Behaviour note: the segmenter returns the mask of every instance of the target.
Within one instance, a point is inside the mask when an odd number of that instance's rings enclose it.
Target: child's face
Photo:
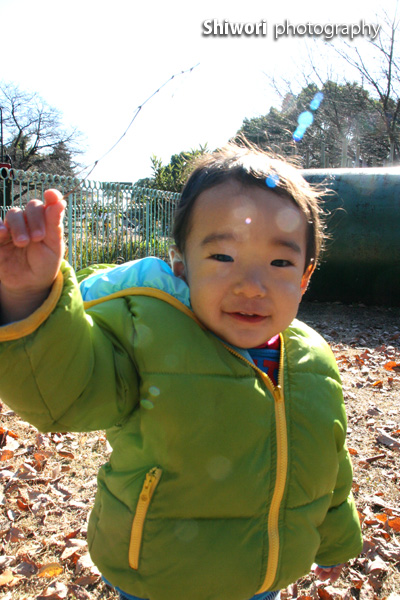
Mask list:
[[[243,348],[257,347],[286,328],[297,314],[298,307],[312,271],[309,267],[304,274],[306,250],[306,218],[290,200],[278,196],[267,188],[245,187],[234,181],[218,185],[200,194],[196,201],[191,217],[191,225],[186,243],[185,256],[181,257],[175,248],[171,252],[174,273],[186,280],[189,286],[192,308],[197,317],[206,327],[228,343]]]

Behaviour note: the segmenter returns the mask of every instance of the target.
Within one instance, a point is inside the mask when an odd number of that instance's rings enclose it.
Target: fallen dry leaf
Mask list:
[[[373,573],[385,571],[387,570],[387,567],[385,563],[380,557],[376,557],[374,560],[369,562],[366,569],[367,573]]]
[[[84,587],[90,586],[96,583],[100,578],[100,574],[95,575],[95,574],[91,575],[88,575],[79,577],[75,580],[75,584]]]
[[[11,437],[15,439],[18,439],[18,434],[10,430],[0,427],[0,446],[7,442],[6,441],[7,436]]]
[[[400,534],[400,517],[396,517],[392,519],[388,519],[388,523],[389,527],[390,527],[397,532],[399,532]]]
[[[84,540],[76,539],[67,540],[66,546],[61,555],[61,560],[65,560],[71,557],[78,552],[82,553],[87,550],[87,542]]]
[[[400,363],[395,362],[393,361],[389,361],[384,365],[384,369],[391,371],[393,370],[400,371]]]
[[[59,456],[67,458],[74,459],[75,457],[75,455],[71,452],[63,450],[59,450],[58,453]]]
[[[68,595],[68,587],[62,582],[57,581],[48,586],[44,592],[39,596],[37,596],[36,600],[64,600]]]
[[[82,587],[76,584],[72,584],[68,585],[68,593],[77,600],[90,600],[92,597],[90,593],[88,592]]]
[[[8,531],[6,537],[6,539],[12,543],[15,543],[26,538],[25,533],[20,529],[15,527],[11,527]]]
[[[16,558],[15,556],[11,556],[4,555],[0,556],[0,569],[6,569],[6,567],[11,566],[16,563]]]
[[[375,600],[376,597],[375,592],[372,586],[367,582],[364,584],[360,590],[359,596],[359,600]]]
[[[74,538],[81,532],[81,528],[80,528],[71,532],[65,536],[64,535],[64,539],[68,540],[69,539]]]
[[[75,572],[76,574],[80,574],[84,569],[95,569],[97,570],[93,563],[89,554],[90,553],[86,553],[79,559],[76,565]]]
[[[45,565],[40,568],[37,573],[38,578],[39,577],[46,577],[50,578],[55,577],[63,573],[63,566],[58,563],[54,562]]]
[[[14,456],[14,452],[12,450],[8,449],[2,449],[0,452],[0,461],[4,461],[9,460]]]
[[[375,462],[377,460],[384,459],[386,458],[386,454],[382,454],[384,453],[373,456],[369,457],[368,457],[364,460],[369,463]]]
[[[335,593],[335,597],[328,588],[322,587],[319,586],[317,591],[318,593],[318,597],[322,600],[337,600],[337,596]]]
[[[19,575],[26,577],[30,577],[38,572],[38,567],[31,561],[21,561],[14,569],[13,571]]]
[[[15,474],[14,472],[7,469],[4,469],[0,470],[0,480],[7,480],[14,476]]]
[[[9,570],[5,570],[1,575],[0,573],[0,586],[3,586],[9,584],[14,578],[13,572]]]

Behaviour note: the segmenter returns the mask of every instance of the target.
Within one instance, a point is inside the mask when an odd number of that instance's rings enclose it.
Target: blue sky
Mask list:
[[[275,42],[273,38],[274,26],[287,20],[293,24],[351,24],[364,19],[366,23],[377,23],[375,1],[365,0],[362,4],[341,0],[330,3],[312,0],[305,3],[282,0],[278,2],[251,0],[246,2],[205,0],[197,3],[180,0],[141,2],[130,0],[56,0],[0,0],[0,12],[2,51],[1,79],[18,85],[22,90],[38,92],[45,100],[63,113],[65,125],[76,126],[84,135],[86,152],[81,161],[87,165],[100,158],[125,131],[137,107],[174,74],[177,76],[146,104],[122,142],[98,164],[89,178],[106,181],[133,181],[151,174],[150,155],[155,154],[167,163],[172,154],[207,143],[211,149],[221,145],[234,135],[244,119],[267,113],[271,105],[279,106],[279,100],[269,84],[267,75],[289,79],[295,91],[301,87],[308,46],[322,71],[340,79],[344,69],[322,44],[317,45],[307,36],[283,36]],[[212,37],[202,35],[203,21],[208,20],[255,23],[266,22],[267,36]],[[397,0],[384,0],[381,6],[392,12]],[[358,36],[352,43],[364,46],[366,40]],[[178,74],[198,64],[190,74]]]

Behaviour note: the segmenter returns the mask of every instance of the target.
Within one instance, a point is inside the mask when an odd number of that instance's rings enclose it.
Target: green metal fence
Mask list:
[[[327,232],[330,237],[321,267],[313,276],[306,298],[323,301],[360,302],[379,305],[400,306],[400,239],[399,235],[400,213],[399,193],[400,185],[400,168],[396,168],[303,170],[304,177],[311,183],[322,184],[333,193],[327,195],[322,206],[329,215]],[[23,206],[32,198],[42,198],[45,189],[56,188],[63,193],[67,201],[65,225],[67,251],[65,256],[77,270],[93,263],[118,263],[150,255],[166,258],[168,247],[172,240],[172,217],[180,195],[121,183],[103,183],[29,172],[8,170],[0,164],[0,217],[13,205]]]
[[[179,194],[135,186],[130,183],[107,183],[39,173],[10,170],[3,167],[0,171],[0,217],[4,217],[7,210],[13,206],[23,207],[30,200],[34,198],[43,199],[44,190],[55,188],[62,192],[67,202],[65,221],[66,258],[76,270],[94,263],[120,263],[150,255],[166,258],[168,254],[168,247],[172,241],[172,221],[173,213],[179,198]]]

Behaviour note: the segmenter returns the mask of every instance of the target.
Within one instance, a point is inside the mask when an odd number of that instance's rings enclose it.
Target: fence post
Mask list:
[[[146,242],[146,256],[149,256],[149,230],[150,232],[149,216],[150,204],[148,199],[146,199],[146,238],[145,236]]]
[[[71,266],[75,266],[73,264],[73,250],[72,245],[73,247],[72,225],[72,207],[73,197],[71,193],[68,197],[68,209],[67,213],[68,219],[68,261]]]
[[[120,212],[119,209],[119,195],[120,187],[119,183],[117,183],[116,190],[116,219],[117,217],[116,226],[116,258],[118,258],[119,254],[120,232],[119,228],[121,223],[121,235],[123,234],[122,230],[123,216],[123,211],[121,211],[121,220],[119,217]]]
[[[111,185],[98,182],[67,178],[56,175],[16,171],[12,173],[3,167],[0,171],[0,217],[9,206],[4,197],[6,193],[5,187],[9,188],[11,205],[16,204],[23,206],[32,196],[39,197],[43,194],[42,186],[55,185],[62,189],[67,204],[63,221],[65,228],[65,241],[68,246],[65,256],[73,268],[79,269],[94,261],[113,262],[114,258],[129,260],[136,256],[163,255],[172,231],[172,217],[179,194],[145,188],[130,188],[129,184],[117,183]],[[129,238],[124,228],[120,212],[131,220]],[[131,191],[131,206],[129,211],[124,211],[125,195]],[[100,228],[100,214],[103,222]]]

